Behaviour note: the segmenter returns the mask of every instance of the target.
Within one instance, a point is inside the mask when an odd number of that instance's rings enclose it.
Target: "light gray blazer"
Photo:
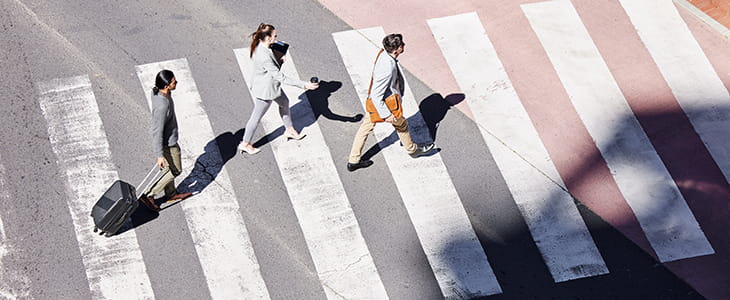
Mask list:
[[[286,76],[281,70],[281,66],[275,58],[271,49],[259,44],[255,50],[252,58],[253,64],[253,69],[251,87],[251,92],[254,97],[264,100],[271,100],[275,99],[281,95],[281,84],[292,85],[304,89],[306,85],[304,81]]]

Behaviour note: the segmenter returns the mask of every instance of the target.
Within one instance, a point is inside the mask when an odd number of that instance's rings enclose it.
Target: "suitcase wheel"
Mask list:
[[[94,233],[98,232],[98,227],[94,227],[93,231]]]

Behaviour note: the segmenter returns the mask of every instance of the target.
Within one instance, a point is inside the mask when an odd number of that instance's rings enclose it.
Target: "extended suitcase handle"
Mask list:
[[[163,169],[159,168],[156,164],[148,173],[140,183],[137,188],[135,192],[136,192],[136,196],[138,197],[142,194],[141,193],[147,190],[152,186],[161,180],[164,174],[163,173]],[[148,184],[143,186],[143,185],[150,177],[154,172],[155,176],[151,177],[151,178],[156,180],[151,180]],[[156,170],[157,172],[156,174],[155,172]]]

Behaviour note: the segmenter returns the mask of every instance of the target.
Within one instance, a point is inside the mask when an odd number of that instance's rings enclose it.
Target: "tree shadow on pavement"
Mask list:
[[[589,154],[582,157],[578,167],[562,172],[560,176],[565,185],[609,271],[608,274],[587,277],[561,282],[555,282],[538,247],[539,241],[534,240],[523,215],[509,192],[503,193],[510,196],[497,199],[484,196],[484,187],[471,186],[481,191],[479,199],[462,198],[468,211],[477,211],[476,215],[470,217],[476,233],[502,288],[502,293],[483,298],[496,299],[692,299],[716,298],[727,293],[728,287],[722,284],[730,278],[727,272],[730,241],[726,232],[729,209],[730,187],[686,116],[693,115],[730,116],[730,109],[713,107],[712,111],[667,111],[664,107],[652,112],[636,112],[608,124],[616,137],[605,145],[603,154],[596,148]],[[603,187],[616,185],[604,157],[609,157],[620,162],[631,161],[632,171],[657,179],[668,170],[672,180],[661,184],[676,185],[697,222],[714,249],[714,254],[696,256],[669,262],[659,262],[635,214],[623,198],[613,199],[601,194],[589,193],[585,190],[591,182],[602,182]],[[635,120],[639,122],[661,161],[659,167],[631,150],[632,144],[624,140],[620,133],[636,131]],[[673,209],[672,202],[652,201],[641,208],[644,219],[655,223],[673,219],[667,212]],[[566,191],[544,195],[539,211],[533,213],[544,219],[549,218],[559,201],[564,201]],[[493,169],[497,167],[469,166],[463,169],[450,169],[461,176],[475,176],[486,175],[478,169]],[[443,244],[443,253],[457,253],[462,242],[457,240]],[[479,184],[495,187],[507,185],[499,173],[497,177]],[[613,212],[606,212],[606,201],[610,201]],[[649,194],[661,189],[657,187],[644,192]],[[486,156],[492,157],[488,149]],[[610,216],[619,212],[623,214]]]

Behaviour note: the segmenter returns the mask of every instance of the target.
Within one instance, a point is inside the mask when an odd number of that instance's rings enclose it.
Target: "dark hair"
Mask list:
[[[155,81],[155,85],[152,89],[152,91],[153,95],[157,95],[159,92],[159,90],[164,88],[171,83],[172,79],[175,77],[173,72],[169,70],[161,70],[157,75]]]
[[[385,36],[382,42],[383,44],[384,49],[389,53],[393,52],[395,50],[404,45],[403,40],[403,38],[401,34],[390,34],[386,36]]]
[[[261,23],[258,27],[256,31],[249,36],[252,38],[250,49],[250,57],[252,57],[255,50],[259,44],[261,40],[272,35],[275,28],[274,26],[269,24]]]

